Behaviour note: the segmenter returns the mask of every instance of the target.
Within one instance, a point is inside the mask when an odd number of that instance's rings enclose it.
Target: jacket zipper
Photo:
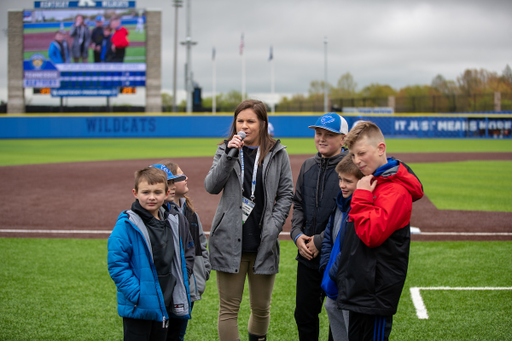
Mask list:
[[[317,181],[315,200],[315,209],[313,219],[312,230],[313,228],[312,234],[315,235],[316,233],[316,223],[317,213],[319,205],[319,199],[320,183],[320,179],[323,175],[325,179],[325,174],[327,162],[326,163],[327,159],[322,158],[321,163],[320,171],[318,176]]]

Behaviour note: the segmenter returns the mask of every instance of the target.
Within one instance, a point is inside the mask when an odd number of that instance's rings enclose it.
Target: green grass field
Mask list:
[[[170,138],[110,139],[10,139],[0,140],[0,166],[28,164],[88,161],[134,159],[198,156],[213,157],[217,143],[221,142],[223,138]],[[387,150],[394,153],[427,152],[512,152],[512,140],[467,140],[445,139],[387,139]],[[288,154],[312,154],[316,153],[313,139],[305,138],[284,138],[280,141],[287,146]]]
[[[107,272],[107,241],[101,240],[0,238],[0,340],[122,340],[122,319],[117,315],[115,287]],[[409,271],[397,313],[394,317],[392,340],[506,340],[512,333],[512,290],[490,291],[452,291],[434,290],[421,292],[430,318],[426,320],[419,320],[409,292],[409,287],[512,287],[512,242],[412,242]],[[156,139],[127,139],[0,140],[0,166],[64,162],[144,158],[157,159],[167,157],[202,156],[213,157],[219,139]],[[423,182],[426,194],[439,208],[510,211],[512,185],[510,161],[477,162],[476,161],[411,165]],[[295,246],[291,241],[282,241],[280,272],[277,277],[273,294],[269,340],[298,340],[293,314],[296,275]],[[512,140],[397,140],[388,139],[388,150],[395,152],[512,152]],[[218,301],[215,273],[211,274],[203,300],[195,305],[187,334],[187,340],[216,340]],[[315,150],[312,139],[282,139],[290,154],[313,154]],[[246,290],[239,318],[240,339],[247,340],[246,328],[249,316],[248,295]],[[321,312],[321,340],[327,340],[327,315]]]
[[[0,340],[122,340],[122,319],[116,314],[116,289],[107,272],[107,240],[43,239],[18,239],[0,238],[0,322]],[[409,293],[410,286],[495,287],[512,287],[512,242],[412,242],[408,277],[394,321],[392,340],[504,340],[510,337],[512,329],[512,290],[478,292],[474,291],[437,291],[423,292],[423,298],[430,317],[427,321],[418,319]],[[294,257],[297,250],[291,241],[283,241],[280,268],[273,294],[269,340],[298,340],[293,314],[295,290],[296,264]],[[218,308],[215,271],[213,272],[202,300],[195,304],[187,335],[187,340],[217,340],[216,327]],[[249,316],[248,296],[246,291],[239,318],[240,340],[247,340],[246,328]],[[321,316],[321,340],[327,340],[327,317],[324,310]]]

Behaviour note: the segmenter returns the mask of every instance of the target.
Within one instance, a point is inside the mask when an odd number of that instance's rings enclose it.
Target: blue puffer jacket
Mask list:
[[[108,271],[117,288],[118,313],[122,317],[166,322],[169,318],[158,279],[158,275],[154,264],[150,239],[146,227],[138,215],[131,211],[123,211],[119,216],[116,224],[108,240]],[[187,267],[193,268],[193,244],[189,240],[189,234],[182,240],[183,233],[178,218],[170,214],[168,220],[174,228],[179,228],[180,236],[177,249],[180,254],[182,273],[175,275],[181,277],[175,288],[175,292],[181,282],[180,291],[185,290],[188,296],[188,285]],[[179,302],[185,305],[187,316],[175,316],[173,317],[189,318],[190,297],[183,299],[189,302]],[[188,262],[191,255],[192,263]],[[174,293],[172,299],[176,299]],[[183,251],[184,246],[187,250]]]

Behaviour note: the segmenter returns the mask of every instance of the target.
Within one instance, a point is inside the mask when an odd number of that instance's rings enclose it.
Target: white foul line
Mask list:
[[[44,230],[22,229],[0,229],[0,232],[9,233],[34,233],[51,234],[55,233],[56,234],[111,234],[112,231],[100,230]]]
[[[444,235],[465,236],[501,236],[499,235],[507,236],[512,235],[512,232],[422,232],[418,234],[421,235]]]
[[[0,229],[0,233],[28,233],[51,234],[53,233],[58,234],[111,234],[112,231],[106,230],[52,230],[20,229]],[[512,232],[421,232],[416,235],[428,235],[451,236],[449,235],[458,236],[512,236]],[[283,236],[289,236],[291,232],[281,232],[280,235]],[[208,231],[204,231],[205,235],[209,235],[211,233]]]
[[[112,231],[106,230],[46,230],[24,229],[0,229],[0,233],[29,233],[50,234],[54,234],[52,233],[59,234],[111,234]],[[290,232],[281,232],[280,235],[290,235]],[[204,231],[205,235],[209,235],[211,233],[208,231]]]
[[[426,307],[420,293],[420,290],[481,290],[512,290],[512,287],[411,287],[410,290],[412,300],[416,310],[416,313],[419,319],[429,319]]]

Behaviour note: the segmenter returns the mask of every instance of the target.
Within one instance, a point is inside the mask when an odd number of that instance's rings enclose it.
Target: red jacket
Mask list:
[[[129,46],[129,42],[127,38],[128,34],[129,36],[129,31],[124,28],[125,27],[121,27],[116,30],[111,39],[113,45],[117,48],[125,48]]]
[[[423,191],[422,186],[418,179],[405,168],[403,164],[399,163],[398,171],[394,174],[387,176],[380,176],[376,177],[377,185],[373,193],[367,190],[363,190],[359,189],[354,192],[351,205],[350,220],[354,222],[356,232],[360,239],[370,248],[378,247],[397,230],[402,228],[409,224],[412,210],[412,202],[420,199],[423,195]]]
[[[423,191],[421,183],[408,166],[396,160],[390,160],[386,165],[378,170],[380,174],[376,175],[377,185],[373,193],[367,190],[356,189],[353,194],[351,204],[350,219],[341,252],[336,279],[338,290],[337,304],[339,308],[364,314],[387,316],[395,314],[407,274],[410,244],[410,219],[412,207],[412,202],[422,197]]]

